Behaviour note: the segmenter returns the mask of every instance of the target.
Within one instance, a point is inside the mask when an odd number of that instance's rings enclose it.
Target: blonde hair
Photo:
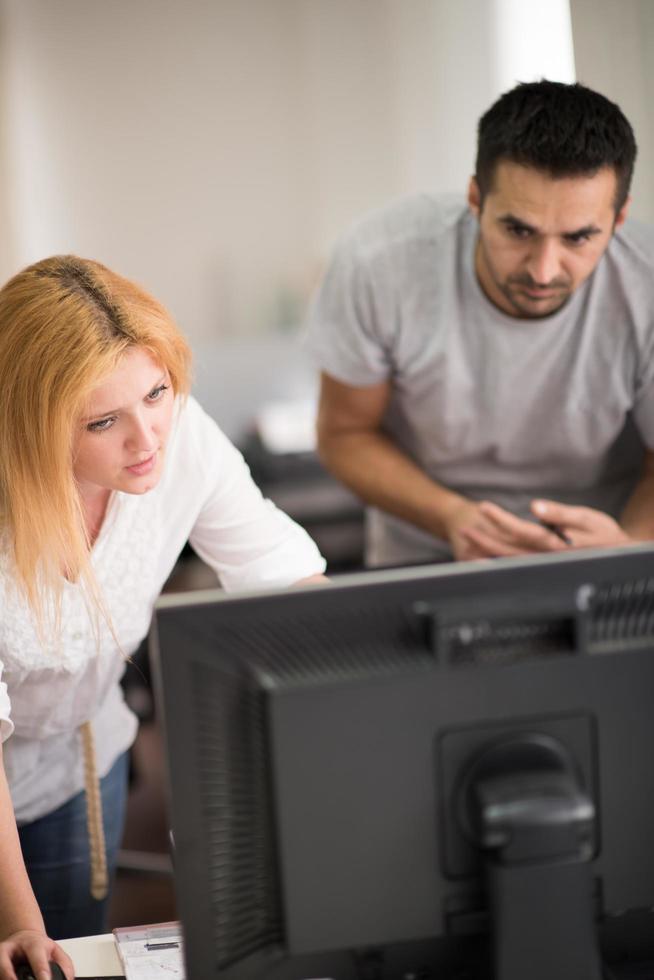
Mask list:
[[[115,369],[122,356],[131,348],[144,348],[167,369],[175,394],[186,396],[190,382],[190,349],[165,309],[139,286],[94,261],[71,256],[55,256],[33,264],[9,280],[0,292],[0,526],[6,536],[16,578],[40,622],[47,607],[54,609],[58,621],[64,574],[72,581],[81,581],[98,601],[90,563],[90,546],[73,469],[74,434],[90,392]]]

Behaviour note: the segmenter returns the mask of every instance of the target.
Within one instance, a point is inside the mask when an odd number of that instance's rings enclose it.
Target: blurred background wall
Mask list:
[[[312,398],[316,382],[296,339],[307,301],[335,240],[356,217],[398,195],[418,190],[463,192],[473,165],[476,120],[493,99],[517,80],[544,77],[585,81],[619,102],[635,126],[641,149],[634,192],[634,213],[654,221],[654,78],[647,71],[646,53],[654,46],[654,4],[649,0],[379,0],[49,0],[0,0],[0,279],[47,253],[70,251],[94,257],[143,283],[170,308],[197,351],[197,392],[232,437],[238,439],[263,401],[272,398]]]

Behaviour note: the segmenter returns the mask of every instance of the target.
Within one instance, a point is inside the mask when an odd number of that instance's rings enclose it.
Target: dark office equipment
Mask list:
[[[317,977],[338,980],[526,980],[593,980],[654,975],[654,764],[654,549],[640,548],[403,570],[347,577],[330,586],[227,599],[208,593],[161,598],[153,627],[156,687],[165,723],[171,786],[178,905],[185,931],[188,980],[297,980]]]
[[[35,975],[30,965],[26,962],[22,962],[15,967],[15,972],[18,980],[35,980]],[[64,973],[60,966],[55,961],[50,961],[49,966],[50,968],[51,980],[66,980]]]

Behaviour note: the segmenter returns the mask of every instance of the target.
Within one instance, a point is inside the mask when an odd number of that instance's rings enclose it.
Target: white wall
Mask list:
[[[245,328],[268,316],[278,290],[298,273],[306,243],[303,226],[302,151],[295,123],[301,112],[290,2],[167,2],[163,0],[56,0],[14,0],[6,5],[5,27],[9,44],[7,102],[14,231],[18,264],[56,251],[71,250],[97,257],[143,281],[167,303],[192,335]]]
[[[169,307],[203,356],[199,369],[214,411],[235,434],[262,398],[284,386],[284,364],[298,360],[288,328],[296,326],[335,239],[356,216],[398,195],[417,189],[463,189],[473,165],[475,121],[492,92],[486,0],[198,0],[0,0],[0,42],[4,47],[0,112],[5,139],[0,145],[0,202],[8,205],[0,258],[0,279],[43,255],[67,251],[95,257],[143,283]]]
[[[569,83],[575,82],[575,69],[570,7],[568,0],[491,0],[494,11],[491,28],[492,46],[495,58],[494,70],[501,92],[510,89],[518,82],[536,81],[542,78]]]
[[[7,275],[17,265],[14,230],[11,223],[12,219],[9,203],[13,188],[13,182],[8,171],[9,139],[7,120],[8,105],[6,99],[0,98],[0,282],[4,281]],[[3,8],[0,4],[0,93],[7,91],[8,75],[8,36],[5,26]]]
[[[648,222],[654,222],[654,75],[652,71],[652,58],[654,51],[654,1],[646,0],[570,0],[578,80],[596,89],[620,105],[634,128],[639,149],[632,191],[633,196],[632,215]]]
[[[192,337],[248,335],[292,317],[314,281],[335,238],[354,217],[392,197],[417,188],[463,188],[472,166],[475,121],[492,91],[486,0],[185,0],[1,0],[2,28],[5,49],[3,89],[7,142],[4,155],[11,192],[11,244],[2,274],[46,254],[68,250],[95,256],[143,281],[170,306]]]

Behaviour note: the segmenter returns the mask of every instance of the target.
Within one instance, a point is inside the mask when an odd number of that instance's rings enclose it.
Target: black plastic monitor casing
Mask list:
[[[177,899],[184,930],[188,980],[298,980],[309,978],[391,980],[468,977],[599,980],[595,926],[605,955],[619,963],[654,958],[654,763],[654,549],[636,548],[419,568],[344,577],[330,585],[228,598],[218,591],[162,597],[156,608],[151,639],[157,696],[166,734]],[[516,765],[508,774],[492,760],[508,746]]]

